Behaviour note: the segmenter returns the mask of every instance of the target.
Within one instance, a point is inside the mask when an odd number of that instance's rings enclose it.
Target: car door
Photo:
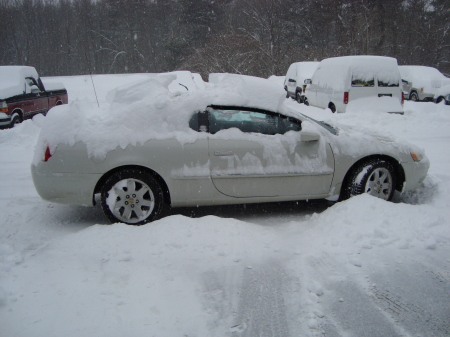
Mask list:
[[[334,162],[332,153],[328,145],[323,138],[312,141],[301,141],[302,132],[300,122],[280,115],[262,111],[254,111],[243,109],[209,109],[209,149],[211,178],[215,187],[222,193],[228,196],[241,198],[256,197],[307,196],[325,195],[329,192],[334,168]]]
[[[32,77],[28,77],[25,79],[27,88],[27,95],[29,98],[29,108],[24,112],[26,116],[31,116],[38,113],[43,113],[47,112],[48,108],[48,99],[45,91],[40,88],[37,81]]]

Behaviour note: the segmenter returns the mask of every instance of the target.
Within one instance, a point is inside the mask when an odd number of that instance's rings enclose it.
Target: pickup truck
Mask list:
[[[68,100],[67,91],[62,84],[47,82],[45,87],[35,68],[28,66],[0,66],[0,128],[11,127],[20,122],[35,115],[40,113],[45,115],[49,109],[57,105],[67,104]]]

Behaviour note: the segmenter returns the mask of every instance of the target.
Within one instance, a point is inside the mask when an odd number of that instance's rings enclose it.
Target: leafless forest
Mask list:
[[[303,0],[52,0],[0,0],[0,64],[33,65],[43,76],[99,73],[162,72],[183,69],[187,69],[204,75],[211,72],[231,72],[266,77],[273,74],[284,75],[290,63],[298,61],[317,60],[333,56],[367,54],[383,55],[396,57],[400,64],[432,65],[445,73],[450,73],[450,0]]]

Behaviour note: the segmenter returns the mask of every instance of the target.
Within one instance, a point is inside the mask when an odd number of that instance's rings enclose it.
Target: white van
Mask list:
[[[350,105],[357,110],[376,110],[403,114],[403,95],[401,83],[401,78],[396,58],[377,56],[345,56],[343,57],[329,58],[321,61],[312,78],[305,81],[308,85],[305,92],[305,104],[321,108],[328,108],[333,112],[343,112],[348,111]]]
[[[284,88],[286,91],[286,98],[291,97],[295,99],[300,103],[303,103],[304,91],[306,87],[305,80],[312,77],[320,62],[307,61],[309,62],[297,62],[290,65],[287,72],[284,83]]]

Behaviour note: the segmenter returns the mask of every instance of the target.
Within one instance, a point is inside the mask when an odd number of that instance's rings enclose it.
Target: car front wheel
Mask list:
[[[104,212],[111,222],[120,222],[132,225],[141,225],[154,220],[158,218],[162,211],[164,203],[163,193],[160,184],[149,174],[141,170],[135,169],[125,169],[112,174],[106,181],[101,191],[101,204]]]
[[[392,164],[384,160],[378,159],[365,162],[359,165],[352,173],[347,181],[347,183],[343,190],[342,199],[347,199],[347,198],[365,193],[375,196],[384,200],[391,200],[394,194],[395,188],[395,172]]]

